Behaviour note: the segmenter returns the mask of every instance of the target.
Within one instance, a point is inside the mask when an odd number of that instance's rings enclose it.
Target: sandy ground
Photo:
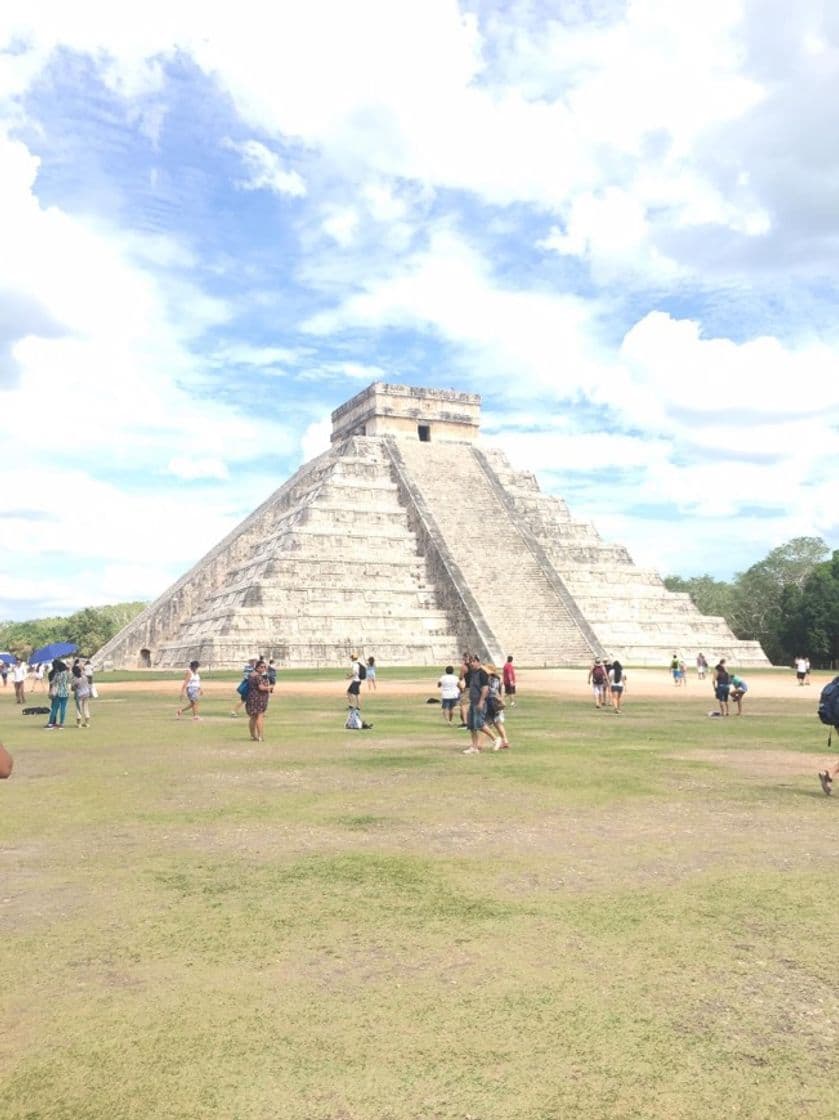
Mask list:
[[[835,675],[829,672],[813,674],[811,686],[800,687],[792,671],[778,670],[744,677],[749,684],[751,697],[782,699],[809,705],[815,710],[821,688]],[[657,697],[678,696],[707,698],[713,707],[714,700],[710,676],[700,682],[692,672],[686,685],[677,690],[668,671],[657,669],[633,669],[627,673],[627,696]],[[585,669],[526,669],[518,671],[518,688],[523,697],[530,691],[570,698],[588,694]],[[379,692],[389,695],[435,695],[440,670],[428,670],[427,678],[418,674],[415,680],[388,680],[386,668],[378,672],[377,684]],[[282,671],[278,675],[278,689],[291,695],[333,695],[345,691],[346,681],[340,670],[336,670],[334,680],[320,678],[309,681],[296,679],[284,683]],[[109,683],[105,674],[96,679],[101,696],[111,691],[132,692],[178,690],[177,682],[156,680]],[[217,681],[210,676],[202,681],[205,696],[233,695],[235,683],[229,680]],[[362,684],[362,697],[367,691],[366,685]]]

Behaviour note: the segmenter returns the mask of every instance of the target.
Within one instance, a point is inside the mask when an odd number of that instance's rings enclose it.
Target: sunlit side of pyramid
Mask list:
[[[468,648],[499,661],[511,652],[519,665],[582,664],[593,656],[616,656],[626,664],[667,665],[675,650],[691,659],[701,649],[709,659],[724,655],[740,667],[769,664],[758,643],[737,640],[722,618],[701,615],[686,594],[668,592],[656,572],[635,566],[625,548],[604,543],[592,525],[573,519],[562,499],[541,493],[533,474],[514,470],[501,451],[479,444],[480,397],[470,394],[376,383],[334,411],[331,449],[308,463],[95,656],[105,666],[181,667],[195,657],[205,666],[236,667],[259,652],[287,666],[345,665],[351,651],[371,652],[381,664],[442,665]]]

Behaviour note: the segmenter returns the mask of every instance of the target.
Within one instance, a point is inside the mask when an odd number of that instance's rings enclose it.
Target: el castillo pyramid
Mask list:
[[[373,654],[382,665],[446,665],[467,648],[500,663],[510,653],[519,665],[580,665],[597,656],[619,657],[625,665],[667,665],[675,650],[691,660],[701,649],[711,662],[722,655],[739,667],[769,664],[758,642],[737,640],[722,618],[701,615],[686,594],[668,592],[655,571],[636,567],[625,548],[604,542],[592,525],[573,519],[563,499],[542,493],[533,474],[514,470],[501,451],[479,443],[480,396],[376,382],[332,413],[331,448],[299,469],[286,483],[100,651],[95,661],[107,667],[180,667],[196,658],[207,668],[237,667],[258,652],[290,667],[346,665],[350,652]]]

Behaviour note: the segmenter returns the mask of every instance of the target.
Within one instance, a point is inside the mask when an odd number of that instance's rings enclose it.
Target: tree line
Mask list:
[[[717,580],[708,575],[686,578],[667,576],[663,581],[669,590],[687,592],[702,614],[722,615],[738,639],[758,639],[771,662],[778,665],[791,664],[795,655],[808,656],[815,668],[836,668],[839,663],[839,549],[831,553],[822,538],[798,537],[770,551],[766,557],[742,573],[737,573],[731,582]]]
[[[145,602],[129,602],[99,607],[86,607],[66,617],[54,617],[18,622],[12,621],[0,622],[0,650],[9,652],[26,659],[33,650],[56,641],[68,641],[76,644],[83,655],[90,656],[98,650],[147,606]]]

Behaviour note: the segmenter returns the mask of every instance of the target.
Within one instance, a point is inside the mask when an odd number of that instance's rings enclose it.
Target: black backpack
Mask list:
[[[839,730],[839,676],[837,676],[824,687],[820,695],[819,701],[818,714],[820,721],[831,728],[828,740],[828,748],[831,744],[833,728]]]
[[[358,676],[359,680],[365,680],[367,676],[367,671],[366,667],[363,662],[359,661],[358,664]]]

